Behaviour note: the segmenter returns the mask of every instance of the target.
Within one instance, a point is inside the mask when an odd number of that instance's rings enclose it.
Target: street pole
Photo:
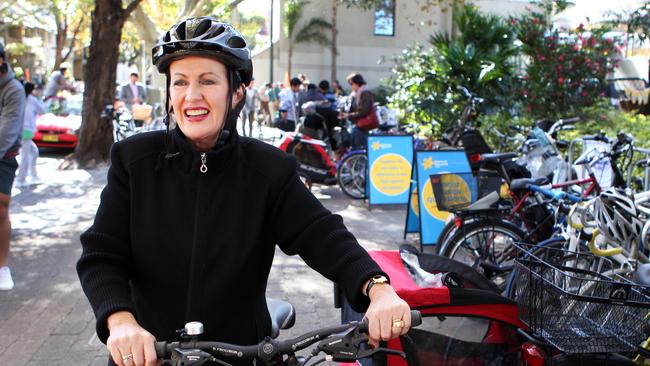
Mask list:
[[[141,39],[141,77],[143,81],[143,85],[145,85],[145,90],[146,88],[146,80],[147,80],[145,72],[146,72],[146,58],[145,45],[145,41]]]
[[[274,77],[273,73],[274,65],[274,52],[273,33],[274,21],[273,23],[274,13],[274,0],[271,0],[270,24],[270,57],[269,68],[270,66],[269,75],[269,82],[273,84]]]

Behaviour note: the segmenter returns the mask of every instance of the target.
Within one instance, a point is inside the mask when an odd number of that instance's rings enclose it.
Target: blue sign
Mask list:
[[[369,201],[370,205],[407,204],[409,199],[409,193],[411,181],[413,154],[413,141],[411,136],[397,135],[369,135],[368,140],[368,185]]]
[[[420,224],[420,239],[422,245],[435,245],[450,213],[438,210],[436,203],[430,178],[431,174],[448,173],[471,173],[471,169],[468,163],[465,152],[461,150],[453,151],[416,151],[416,164],[418,200]],[[459,176],[459,185],[462,192],[472,198],[476,196],[476,187],[473,181],[468,182],[463,177]]]

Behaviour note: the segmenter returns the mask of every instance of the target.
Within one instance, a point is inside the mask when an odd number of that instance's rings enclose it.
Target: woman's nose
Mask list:
[[[192,101],[201,100],[202,98],[200,87],[197,83],[190,83],[190,84],[187,89],[187,92],[185,98],[188,101]]]

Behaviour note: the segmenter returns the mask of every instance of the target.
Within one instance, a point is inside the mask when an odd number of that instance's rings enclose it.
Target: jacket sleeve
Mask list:
[[[273,199],[271,214],[273,220],[274,240],[284,252],[290,255],[298,254],[307,264],[327,278],[341,286],[349,302],[356,311],[364,312],[370,301],[361,292],[363,286],[370,277],[377,274],[386,275],[359,244],[355,238],[346,228],[341,217],[330,212],[307,190],[300,180],[296,172],[296,162],[292,156],[285,156],[280,172],[281,179],[275,182],[272,195]]]
[[[374,99],[372,94],[370,91],[366,91],[361,94],[360,103],[355,112],[349,114],[349,118],[354,120],[367,115],[370,113],[374,103]]]
[[[24,122],[24,114],[26,99],[25,93],[22,87],[13,87],[11,80],[6,87],[13,90],[7,90],[4,94],[5,96],[3,100],[0,100],[0,159],[14,146],[19,138]]]
[[[129,225],[130,219],[129,204],[130,200],[129,179],[127,171],[120,156],[120,143],[116,143],[111,150],[111,166],[108,171],[107,184],[101,195],[101,201],[93,225],[81,235],[82,254],[77,263],[77,270],[83,290],[89,300],[96,317],[96,329],[99,339],[105,343],[109,333],[106,322],[108,317],[113,313],[123,310],[129,311],[135,314],[135,308],[131,298],[129,283],[131,276],[132,261],[129,234],[130,230]]]
[[[34,109],[36,112],[39,115],[47,113],[48,111],[45,105],[42,100],[36,97],[32,96],[31,100],[33,101]]]

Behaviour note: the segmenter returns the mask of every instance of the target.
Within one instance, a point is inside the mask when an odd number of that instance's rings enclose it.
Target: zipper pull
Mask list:
[[[202,173],[206,173],[208,169],[206,163],[206,153],[201,153],[201,161],[200,172]]]

